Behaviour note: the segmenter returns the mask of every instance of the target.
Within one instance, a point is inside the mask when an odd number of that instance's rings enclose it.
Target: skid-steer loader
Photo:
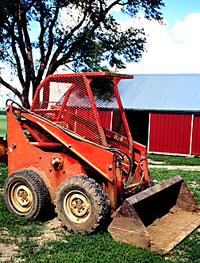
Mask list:
[[[148,171],[146,147],[133,141],[119,95],[117,85],[120,79],[129,79],[133,76],[110,73],[93,73],[53,75],[46,78],[37,88],[30,110],[25,109],[12,100],[7,101],[7,127],[8,165],[9,175],[5,183],[4,196],[7,207],[14,214],[31,220],[36,218],[48,207],[48,203],[54,203],[57,214],[63,225],[76,233],[88,233],[94,231],[109,215],[112,220],[108,230],[114,239],[166,253],[196,228],[200,225],[200,217],[199,206],[180,176],[174,177],[160,184],[154,186]]]

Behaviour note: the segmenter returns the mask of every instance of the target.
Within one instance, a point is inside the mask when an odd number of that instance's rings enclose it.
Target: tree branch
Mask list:
[[[40,22],[41,30],[39,42],[40,44],[41,55],[40,64],[40,68],[39,68],[35,84],[34,83],[34,88],[36,88],[39,84],[43,75],[45,69],[48,63],[50,56],[51,55],[54,42],[52,41],[54,40],[53,35],[53,30],[58,17],[60,7],[57,5],[56,7],[55,14],[51,22],[49,27],[44,27],[43,22],[42,13],[42,5],[41,8],[41,13]],[[49,40],[48,49],[46,55],[45,57],[44,42],[44,36],[45,32],[48,28],[49,32]]]
[[[66,56],[64,56],[57,61],[56,61],[58,57],[61,52],[63,47],[66,42],[75,32],[77,30],[81,27],[85,20],[87,15],[87,10],[85,13],[83,18],[79,24],[71,30],[70,34],[66,35],[61,44],[60,44],[53,57],[47,73],[47,75],[54,73],[56,69],[57,68],[65,62],[67,56],[69,59],[74,50],[78,47],[81,42],[86,40],[87,38],[91,36],[98,27],[109,11],[109,9],[106,9],[106,12],[104,12],[102,4],[100,4],[100,6],[99,17],[97,21],[93,26],[91,30],[89,30],[87,34],[82,36],[79,40],[76,40],[76,43],[71,45],[71,47]],[[117,1],[114,2],[120,2],[119,0]]]
[[[15,42],[14,31],[13,33],[12,41],[12,45],[13,55],[14,55],[17,66],[17,70],[19,79],[22,86],[24,88],[25,85],[23,76],[22,71],[22,69],[19,57],[16,49]]]
[[[53,29],[57,20],[59,12],[59,5],[57,5],[54,17],[51,22],[51,23],[49,27],[49,43],[47,55],[47,60],[48,60],[51,54],[51,53],[53,46]]]
[[[18,1],[18,9],[16,10],[15,17],[17,25],[17,26],[19,37],[16,37],[17,42],[19,46],[19,48],[21,52],[22,56],[24,60],[24,65],[26,68],[26,63],[28,62],[28,58],[26,52],[25,44],[24,42],[24,38],[21,28],[22,30],[21,25],[22,18],[21,11],[21,4],[19,0]]]
[[[44,43],[44,36],[46,28],[45,26],[44,28],[44,20],[43,9],[41,5],[42,5],[40,0],[40,13],[41,11],[40,18],[40,29],[41,27],[39,38],[39,43],[41,58],[41,62],[43,62],[45,54]]]
[[[15,88],[8,83],[1,78],[3,77],[0,77],[0,84],[1,84],[11,91],[17,96],[18,96],[18,97],[21,101],[22,95],[17,89],[18,88]]]
[[[30,64],[30,68],[31,80],[34,81],[35,77],[35,75],[33,59],[32,47],[29,34],[27,29],[27,25],[26,14],[25,12],[22,16],[22,20],[21,22],[23,33],[24,33],[25,41],[27,49],[27,54],[28,60]]]
[[[87,16],[87,10],[86,10],[82,19],[75,27],[71,29],[70,33],[69,33],[66,35],[58,46],[57,49],[54,54],[52,58],[47,72],[47,76],[53,72],[56,70],[52,70],[53,64],[57,62],[56,61],[58,57],[62,51],[62,50],[68,39],[73,36],[76,31],[82,26]]]

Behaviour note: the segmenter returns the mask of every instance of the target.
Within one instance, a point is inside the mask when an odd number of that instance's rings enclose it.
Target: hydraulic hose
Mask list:
[[[109,151],[111,152],[115,152],[119,154],[121,157],[123,161],[125,155],[129,161],[129,169],[127,173],[126,180],[125,178],[125,183],[127,183],[129,177],[132,170],[132,162],[128,154],[124,151],[120,149],[108,147],[105,147],[94,143],[64,128],[45,118],[40,115],[38,115],[34,113],[22,106],[18,103],[11,99],[8,99],[6,102],[6,106],[7,106],[9,101],[11,101],[11,105],[16,104],[21,110],[22,111],[34,116],[43,120],[54,126],[63,131],[63,132],[76,139],[79,140],[86,142],[104,149]]]

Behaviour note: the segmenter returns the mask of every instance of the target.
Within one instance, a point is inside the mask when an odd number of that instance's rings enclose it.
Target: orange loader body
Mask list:
[[[188,190],[180,190],[183,186],[177,187],[173,186],[182,184],[182,178],[178,177],[158,189],[153,186],[148,171],[146,147],[133,141],[119,95],[117,85],[120,79],[129,79],[133,76],[101,72],[103,73],[88,73],[53,75],[46,78],[38,87],[31,106],[30,111],[23,108],[12,101],[7,106],[7,132],[8,164],[9,176],[5,184],[4,195],[7,207],[14,214],[30,219],[34,219],[40,215],[49,202],[54,203],[56,211],[63,224],[76,233],[85,233],[94,231],[105,219],[108,213],[114,218],[109,228],[110,233],[115,239],[142,246],[158,251],[167,252],[200,224],[199,206]],[[165,206],[165,211],[162,216],[168,214],[171,209],[178,204],[184,203],[187,198],[192,202],[193,211],[189,211],[188,206],[186,213],[193,214],[192,220],[193,224],[186,232],[179,234],[180,238],[173,242],[156,245],[152,238],[153,234],[148,234],[148,225],[156,220],[155,208],[152,199],[160,211]],[[140,214],[139,210],[150,211],[145,207],[152,207],[153,213],[148,221],[147,217],[152,213],[145,213],[145,217]],[[127,229],[131,226],[130,219],[133,225],[134,231]],[[142,207],[137,211],[135,206],[139,206],[143,203]],[[178,210],[186,208],[181,204]],[[165,203],[169,199],[173,197],[173,201]],[[144,196],[149,202],[143,202]],[[160,198],[160,202],[153,199]],[[175,190],[166,191],[166,188]],[[140,225],[138,231],[136,225]],[[125,224],[119,222],[130,222]],[[130,220],[126,221],[127,216]]]

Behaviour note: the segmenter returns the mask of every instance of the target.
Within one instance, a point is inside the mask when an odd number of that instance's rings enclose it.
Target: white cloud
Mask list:
[[[199,25],[200,21],[200,13],[192,13],[185,17],[185,18],[183,21],[179,20],[176,21],[173,27],[170,31],[171,32],[173,37],[177,40],[186,42],[187,44],[188,40],[191,45],[191,40],[196,41],[199,43],[200,41]]]
[[[20,85],[18,79],[14,76],[12,76],[11,71],[11,69],[5,64],[1,62],[0,63],[0,73],[3,79],[9,83],[9,84],[14,85],[16,86],[14,87],[19,87],[19,91],[20,89]],[[5,108],[6,106],[6,100],[8,99],[12,99],[19,103],[20,102],[18,98],[14,95],[15,94],[7,89],[7,88],[0,84],[0,109]]]
[[[124,72],[136,74],[137,73],[200,73],[200,65],[199,67],[200,59],[200,33],[198,27],[200,23],[200,13],[192,13],[185,17],[184,21],[177,20],[173,27],[169,29],[167,21],[165,21],[165,25],[160,25],[157,21],[153,20],[149,21],[140,15],[136,20],[131,22],[134,23],[138,26],[144,27],[147,37],[146,52],[144,52],[143,56],[140,63],[130,63],[124,71]]]

